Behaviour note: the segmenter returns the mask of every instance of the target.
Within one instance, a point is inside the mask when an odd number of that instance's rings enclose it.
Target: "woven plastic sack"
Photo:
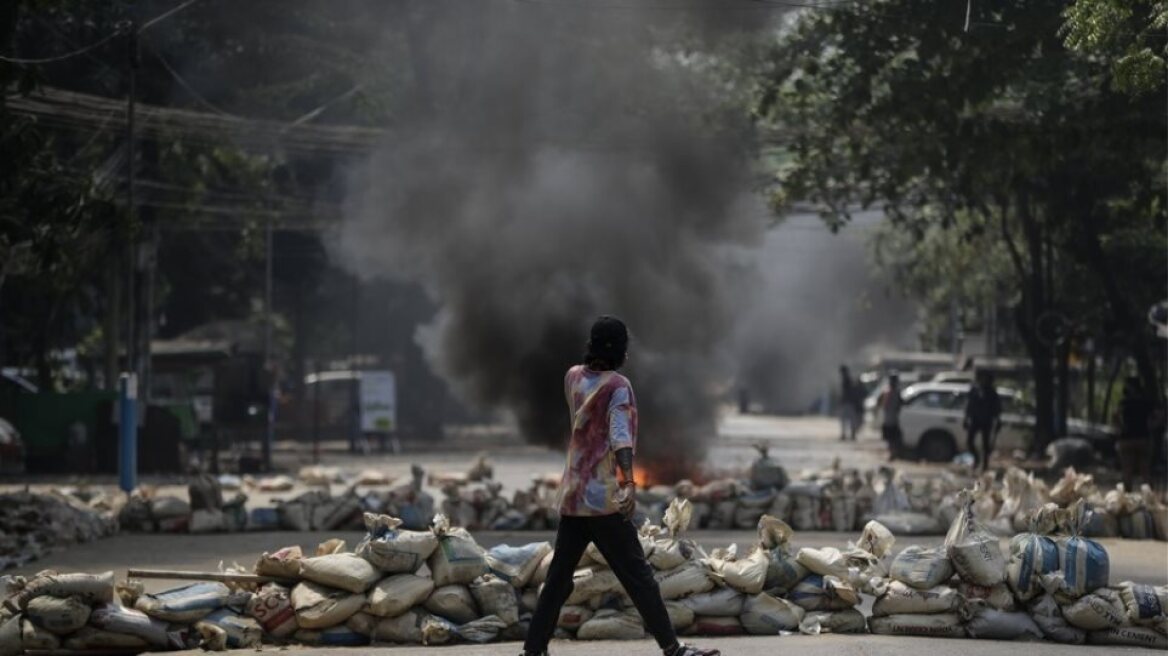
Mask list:
[[[447,586],[437,587],[425,601],[423,607],[428,611],[436,615],[449,619],[457,624],[464,624],[478,618],[480,614],[472,595],[465,585],[449,585]]]
[[[944,548],[925,548],[914,545],[905,548],[893,560],[889,569],[889,578],[917,589],[930,589],[947,582],[953,576],[954,570]]]
[[[200,623],[210,624],[217,627],[223,631],[226,637],[226,647],[230,649],[246,649],[256,647],[260,645],[263,632],[257,621],[252,618],[240,615],[231,610],[225,608],[214,611],[203,618]]]
[[[790,601],[772,596],[765,592],[745,598],[739,617],[740,622],[747,633],[757,635],[775,635],[782,631],[794,631],[798,628],[806,613],[804,609]]]
[[[717,588],[711,591],[692,595],[680,600],[680,604],[692,610],[695,615],[714,616],[737,616],[743,612],[743,607],[746,597],[741,593],[731,588]]]
[[[22,648],[27,651],[39,650],[39,651],[59,649],[61,643],[61,639],[57,635],[38,626],[25,619],[21,625],[21,632],[20,636]]]
[[[983,586],[991,586],[1004,581],[1006,573],[1006,562],[997,539],[985,531],[977,521],[974,515],[974,494],[967,490],[958,493],[959,508],[963,509],[949,529],[944,543],[949,557],[955,569],[963,580]]]
[[[724,558],[711,556],[708,560],[711,570],[720,577],[726,585],[742,593],[751,595],[760,593],[763,589],[769,564],[769,559],[766,553],[762,549],[754,548],[745,558],[737,559],[732,548]]]
[[[485,643],[495,639],[506,627],[505,623],[497,617],[488,615],[482,618],[460,625],[457,630],[458,636],[464,640],[474,643]]]
[[[1062,606],[1063,616],[1071,625],[1088,631],[1101,631],[1120,626],[1127,622],[1126,609],[1118,591],[1107,588],[1102,588],[1081,597],[1071,603]]]
[[[1118,588],[1120,597],[1123,602],[1127,619],[1134,624],[1155,625],[1164,626],[1168,619],[1165,614],[1168,610],[1168,586],[1154,586],[1126,581],[1119,584]]]
[[[1168,636],[1149,628],[1133,626],[1123,626],[1100,631],[1093,631],[1087,634],[1087,644],[1104,645],[1136,646],[1162,650],[1168,649]]]
[[[212,611],[224,606],[231,593],[226,585],[216,582],[205,582],[192,584],[154,594],[145,594],[136,601],[135,608],[150,616],[164,621],[189,624],[201,619]]]
[[[823,633],[834,633],[843,634],[867,632],[867,620],[859,610],[852,608],[838,611],[820,611],[808,612],[798,626],[800,633],[811,635],[819,635]]]
[[[177,649],[185,647],[181,630],[170,630],[165,622],[152,618],[139,611],[112,604],[104,604],[93,609],[89,617],[89,624],[101,630],[138,636],[150,644],[153,649]]]
[[[64,639],[63,648],[71,650],[135,650],[142,651],[147,649],[149,645],[146,641],[138,636],[101,630],[90,626],[85,626]]]
[[[692,542],[680,536],[690,525],[694,511],[694,506],[688,499],[674,498],[666,509],[662,522],[667,537],[654,539],[652,552],[648,556],[650,562],[657,570],[672,570],[692,559],[699,551]],[[642,531],[653,535],[647,527]]]
[[[873,617],[868,622],[869,629],[873,634],[958,638],[967,637],[959,615],[953,614],[931,614],[929,615],[892,615],[881,617]]]
[[[400,615],[392,618],[383,618],[378,621],[372,633],[372,638],[377,641],[405,644],[422,644],[422,627],[425,620],[430,615],[417,609],[412,609]]]
[[[327,587],[311,582],[303,582],[293,588],[290,597],[296,615],[297,623],[303,629],[321,629],[336,626],[343,623],[363,607],[366,600],[364,595]]]
[[[114,596],[114,578],[113,571],[99,574],[83,574],[79,573],[59,574],[52,572],[40,574],[28,580],[23,589],[12,598],[11,603],[15,607],[23,610],[31,599],[44,595],[59,597],[75,597],[88,604],[111,603]]]
[[[684,606],[679,601],[666,601],[665,604],[671,623],[675,631],[683,631],[694,623],[695,615],[692,610]]]
[[[1031,617],[1047,639],[1064,644],[1083,644],[1086,639],[1086,632],[1069,624],[1064,617],[1062,611],[1052,594],[1041,594],[1029,606],[1029,612]]]
[[[296,545],[280,549],[273,553],[264,552],[259,559],[254,567],[255,573],[259,575],[294,580],[299,578],[300,565],[303,555],[301,547]]]
[[[872,611],[873,617],[907,614],[931,614],[955,612],[961,604],[962,599],[952,587],[940,586],[927,590],[920,590],[910,587],[899,581],[894,581],[888,587],[885,593],[875,601]]]
[[[1005,582],[990,586],[983,586],[961,581],[956,584],[957,593],[968,602],[980,602],[989,607],[1006,612],[1012,612],[1017,610],[1017,604],[1013,593]]]
[[[812,574],[802,580],[788,593],[787,598],[794,603],[808,611],[826,610],[841,610],[853,607],[859,603],[860,599],[854,588],[836,577]]]
[[[669,571],[656,572],[655,576],[663,599],[667,600],[678,599],[688,595],[708,591],[716,585],[711,577],[709,569],[701,563],[692,561]]]
[[[320,630],[301,629],[295,632],[292,638],[298,643],[310,646],[325,647],[345,647],[364,646],[370,644],[370,636],[354,631],[346,626],[337,626]]]
[[[348,591],[354,593],[364,593],[378,581],[382,575],[368,560],[352,553],[337,553],[328,555],[302,559],[300,573],[302,578],[323,585]]]
[[[599,594],[620,589],[620,584],[615,574],[606,569],[582,569],[575,572],[573,578],[573,589],[566,602],[568,604],[579,604]]]
[[[269,583],[262,586],[252,597],[247,606],[247,613],[258,621],[264,632],[273,637],[282,638],[290,636],[299,629],[295,613],[290,596],[291,592],[289,588],[275,583]]]
[[[394,617],[427,600],[436,588],[432,579],[411,574],[396,574],[381,580],[369,591],[364,611],[380,617]]]
[[[91,612],[91,607],[75,597],[63,598],[45,595],[30,600],[25,610],[25,615],[38,626],[58,635],[65,635],[73,632],[85,625],[89,620]]]
[[[1110,565],[1108,553],[1098,542],[1081,536],[1081,526],[1086,517],[1084,502],[1079,500],[1066,511],[1066,527],[1070,537],[1058,538],[1059,564],[1063,582],[1059,594],[1065,597],[1076,598],[1100,588],[1108,587],[1109,581]]]
[[[639,616],[634,612],[626,612],[611,610],[603,610],[597,612],[592,618],[582,624],[576,632],[576,638],[583,640],[626,640],[641,639],[644,635],[644,630]]]
[[[486,561],[491,573],[518,589],[526,586],[539,567],[543,559],[553,551],[550,543],[545,541],[514,547],[504,544],[494,547],[487,551]]]
[[[438,540],[438,545],[429,558],[428,563],[436,586],[455,584],[468,584],[487,572],[486,553],[475,541],[469,532],[462,528],[450,526],[446,517],[440,514],[435,517],[433,524],[433,531]]]
[[[469,587],[471,593],[483,615],[495,615],[509,626],[517,623],[519,619],[518,599],[515,589],[508,582],[491,575],[486,575],[472,583]]]
[[[1039,640],[1043,639],[1043,633],[1027,613],[1019,612],[1005,612],[987,607],[974,609],[972,616],[966,625],[966,630],[970,638],[1004,640]]]
[[[402,520],[391,516],[365,513],[363,517],[367,532],[366,537],[357,545],[356,552],[384,573],[415,573],[432,555],[438,544],[438,537],[431,531],[412,531],[401,529]]]
[[[770,515],[763,515],[758,524],[760,544],[765,551],[768,561],[764,589],[780,594],[784,594],[808,574],[808,570],[797,562],[790,548],[789,541],[793,535],[793,530],[783,521]]]

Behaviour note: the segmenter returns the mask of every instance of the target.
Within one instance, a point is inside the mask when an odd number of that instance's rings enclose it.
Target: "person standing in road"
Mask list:
[[[563,605],[573,590],[573,572],[588,545],[594,542],[636,607],[649,633],[654,637],[665,656],[720,656],[720,650],[699,648],[679,642],[630,516],[635,509],[634,455],[637,439],[637,416],[635,398],[629,380],[617,372],[627,358],[628,334],[625,325],[616,317],[602,316],[593,324],[583,364],[571,367],[565,376],[564,389],[570,413],[571,429],[565,469],[560,486],[560,516],[554,555],[528,631],[521,656],[545,655]]]
[[[902,434],[899,420],[902,403],[901,392],[899,386],[899,374],[894,371],[888,374],[887,384],[881,395],[879,403],[882,416],[882,437],[888,444],[890,461],[900,457],[902,450]]]
[[[982,370],[976,373],[976,382],[971,386],[967,396],[963,425],[967,432],[967,448],[974,457],[974,466],[976,470],[979,464],[982,471],[986,471],[993,449],[993,443],[1001,425],[1001,401],[996,389],[992,372]],[[980,457],[975,440],[979,434],[982,439],[982,448]]]
[[[850,440],[854,442],[863,416],[863,404],[862,387],[858,380],[853,379],[847,366],[840,366],[841,379],[840,396],[840,420],[841,430],[840,441]]]

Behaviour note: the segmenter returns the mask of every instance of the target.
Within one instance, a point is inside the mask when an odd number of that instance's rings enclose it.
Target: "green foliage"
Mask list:
[[[1065,9],[1065,23],[1062,30],[1068,48],[1103,59],[1111,66],[1115,88],[1121,92],[1137,95],[1152,92],[1162,84],[1166,71],[1165,53],[1168,53],[1168,3],[1163,0],[1076,0]]]

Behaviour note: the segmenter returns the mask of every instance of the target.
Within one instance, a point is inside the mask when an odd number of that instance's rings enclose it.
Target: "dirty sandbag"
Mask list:
[[[930,614],[955,612],[961,604],[962,599],[954,589],[947,586],[938,586],[932,589],[920,590],[910,587],[899,581],[893,581],[881,597],[875,601],[872,611],[873,617],[907,614]]]
[[[769,447],[764,444],[758,444],[753,447],[759,451],[759,458],[752,463],[750,471],[750,481],[752,489],[758,490],[765,489],[772,489],[781,490],[788,484],[789,478],[784,468],[768,455]]]
[[[1075,627],[1069,624],[1064,617],[1062,611],[1054,597],[1050,594],[1042,594],[1032,601],[1028,609],[1031,617],[1047,639],[1064,644],[1083,644],[1086,638],[1086,631]]]
[[[807,612],[798,625],[799,632],[808,635],[818,635],[825,633],[846,634],[867,632],[867,622],[863,614],[855,608],[850,608],[845,610],[835,611],[821,611]]]
[[[540,562],[528,583],[532,586],[537,586],[543,584],[546,580],[548,571],[551,563],[554,557],[554,551],[547,554]]]
[[[691,609],[696,615],[719,616],[738,616],[743,612],[743,608],[746,597],[740,592],[732,588],[717,588],[711,591],[692,595],[680,600],[681,604]]]
[[[767,555],[761,548],[755,547],[745,558],[737,559],[732,551],[722,558],[711,556],[708,560],[711,569],[728,586],[739,592],[750,595],[757,594],[762,591],[766,578],[769,562]]]
[[[876,498],[873,504],[873,514],[880,515],[912,510],[911,503],[903,487],[903,480],[893,468],[882,467],[880,472],[884,482],[883,490]]]
[[[226,637],[226,648],[231,649],[246,649],[260,646],[263,632],[256,619],[238,614],[231,610],[224,608],[212,612],[200,620],[198,624],[207,624],[215,626],[222,630]]]
[[[519,618],[518,599],[515,588],[507,582],[492,575],[488,574],[472,582],[469,589],[477,604],[483,614],[497,616],[509,626],[517,623]]]
[[[401,529],[402,520],[390,516],[371,513],[364,513],[363,518],[368,534],[357,546],[356,553],[367,560],[380,570],[387,573],[415,573],[434,552],[438,544],[438,537],[431,531],[413,531]]]
[[[982,586],[964,581],[958,581],[956,588],[958,594],[968,602],[981,602],[985,605],[1000,611],[1012,612],[1018,609],[1013,592],[1006,583],[999,583],[992,586]]]
[[[432,579],[411,574],[395,574],[377,582],[369,592],[364,610],[369,613],[381,617],[396,617],[412,607],[423,603],[436,588]]]
[[[26,617],[39,626],[53,633],[60,635],[65,635],[73,632],[85,625],[89,620],[91,613],[91,607],[75,597],[63,598],[44,595],[30,600],[25,610]]]
[[[837,577],[811,574],[795,585],[787,595],[788,599],[806,610],[841,610],[853,607],[859,603],[860,599],[854,588]]]
[[[583,640],[627,640],[640,639],[644,637],[644,629],[639,616],[634,612],[627,612],[612,610],[600,610],[592,618],[582,624],[575,634],[577,638]]]
[[[794,585],[808,574],[808,570],[797,562],[789,547],[789,541],[794,531],[783,521],[770,515],[765,515],[759,520],[758,528],[761,547],[766,551],[768,563],[764,586],[766,590],[784,594]]]
[[[1168,649],[1168,636],[1149,628],[1133,626],[1122,626],[1105,630],[1088,632],[1087,644],[1136,646],[1162,650]]]
[[[129,650],[144,651],[149,647],[148,643],[140,637],[133,635],[106,631],[89,626],[85,626],[64,639],[63,645],[64,649],[77,650]]]
[[[882,574],[880,562],[874,555],[865,550],[855,547],[842,551],[833,547],[826,547],[821,549],[809,548],[800,549],[796,556],[796,561],[811,572],[823,576],[833,576],[846,580],[852,580],[854,572],[866,576]]]
[[[557,627],[573,631],[577,630],[582,624],[590,619],[594,615],[594,611],[586,606],[580,605],[565,605],[561,609],[557,623]]]
[[[112,602],[114,594],[114,576],[112,570],[99,574],[83,574],[79,573],[65,574],[49,573],[39,574],[29,580],[23,589],[8,601],[17,608],[24,609],[30,600],[43,595],[58,597],[75,597],[88,604],[107,603]]]
[[[246,608],[247,613],[258,621],[264,632],[271,636],[278,638],[286,637],[294,633],[299,629],[294,608],[291,601],[291,592],[289,588],[276,583],[269,583],[264,585],[253,595]]]
[[[455,624],[444,618],[428,615],[423,618],[421,626],[421,640],[422,644],[427,646],[436,645],[443,645],[449,643],[455,636],[457,629]]]
[[[433,529],[439,543],[427,561],[437,587],[452,584],[467,584],[487,572],[486,553],[465,529],[451,526],[444,515],[439,514],[434,518]]]
[[[115,588],[115,592],[122,605],[132,609],[138,598],[142,596],[145,592],[145,586],[142,580],[135,579],[125,579],[116,583]]]
[[[1041,528],[1047,528],[1047,533],[1052,527],[1044,526],[1043,517],[1057,513],[1058,509],[1055,504],[1048,504],[1049,508],[1045,508],[1036,512],[1030,523],[1030,531],[1026,533],[1019,533],[1010,540],[1007,568],[1007,582],[1019,600],[1024,602],[1030,600],[1043,591],[1042,581],[1044,577],[1059,570],[1059,551],[1055,541],[1040,532]]]
[[[694,623],[685,631],[686,635],[718,636],[731,636],[744,634],[744,629],[739,619],[735,617],[715,616],[695,616]]]
[[[178,649],[185,646],[181,630],[169,630],[166,622],[152,618],[142,612],[110,603],[94,608],[89,617],[89,624],[101,630],[138,636],[150,644],[152,648],[169,649]]]
[[[191,511],[204,510],[219,510],[223,508],[222,488],[218,478],[211,474],[200,474],[194,478],[188,487],[189,501],[189,507]]]
[[[1036,490],[1034,478],[1032,473],[1028,473],[1016,467],[1009,467],[1004,477],[1004,487],[1003,502],[994,519],[999,521],[1004,526],[1014,530],[1025,530],[1027,526],[1027,521],[1031,513],[1042,506],[1042,501]]]
[[[991,586],[1004,581],[1006,576],[1006,563],[997,538],[989,534],[978,522],[974,514],[974,494],[968,490],[964,490],[958,494],[958,502],[962,510],[950,528],[944,543],[949,557],[955,569],[963,580],[983,586]]]
[[[24,650],[22,639],[22,618],[20,614],[14,614],[6,618],[0,613],[0,656],[15,656],[22,653]]]
[[[55,634],[34,624],[30,621],[24,620],[21,626],[21,639],[22,647],[25,651],[44,650],[54,650],[59,648],[62,640]]]
[[[480,614],[472,595],[465,585],[448,585],[447,586],[437,587],[425,601],[423,607],[431,613],[451,620],[457,624],[464,624],[478,618]]]
[[[150,616],[164,621],[189,624],[201,619],[210,612],[223,606],[232,592],[224,583],[212,582],[204,582],[183,586],[162,592],[142,595],[135,604],[135,608]]]
[[[610,569],[577,569],[573,576],[573,588],[566,602],[568,604],[580,604],[593,597],[603,593],[620,589],[620,583],[616,576]]]
[[[654,576],[658,583],[662,598],[668,600],[679,599],[688,595],[708,591],[714,587],[715,583],[707,566],[699,562],[691,561],[681,566],[667,571],[657,572]]]
[[[384,618],[379,617],[363,611],[359,611],[351,616],[344,622],[344,626],[363,635],[372,636],[375,632],[377,624]]]
[[[899,512],[876,515],[873,520],[882,524],[895,534],[902,535],[934,535],[943,531],[944,527],[937,518],[918,512]]]
[[[472,643],[483,644],[493,640],[508,626],[500,618],[490,615],[458,626],[457,635],[464,640]]]
[[[892,615],[881,617],[872,617],[868,622],[868,627],[873,634],[960,638],[967,637],[961,619],[957,614],[945,613],[941,614],[917,615]]]
[[[300,545],[294,545],[280,549],[273,553],[263,552],[253,569],[257,575],[292,580],[299,579],[300,566],[303,555]]]
[[[370,638],[345,626],[335,626],[322,630],[300,629],[293,634],[294,641],[303,645],[323,647],[340,647],[363,646],[370,644]]]
[[[739,617],[740,622],[747,633],[757,635],[775,635],[782,631],[793,631],[797,629],[805,614],[805,610],[792,602],[766,593],[762,593],[745,598]]]
[[[683,631],[689,627],[694,622],[695,616],[692,610],[684,606],[678,601],[665,601],[666,610],[675,631]]]
[[[1132,624],[1143,625],[1164,625],[1168,620],[1168,586],[1155,586],[1124,581],[1117,586],[1125,611],[1127,618]]]
[[[1165,504],[1156,494],[1148,484],[1143,484],[1140,489],[1140,493],[1143,499],[1145,507],[1150,511],[1153,520],[1154,528],[1154,538],[1164,541],[1168,540],[1168,504]]]
[[[420,644],[422,640],[422,624],[429,614],[417,609],[412,609],[394,618],[385,618],[378,621],[374,629],[372,636],[375,640],[403,644]]]
[[[331,538],[318,544],[314,551],[313,557],[317,557],[343,553],[346,551],[346,540],[339,538]]]
[[[880,560],[890,553],[896,541],[892,532],[879,521],[873,520],[865,524],[856,547],[869,553]]]
[[[926,589],[933,588],[946,582],[953,576],[954,569],[943,547],[928,548],[912,545],[901,551],[893,560],[889,569],[889,577],[917,589]]]
[[[857,505],[856,500],[852,495],[845,493],[833,493],[829,492],[826,497],[830,506],[831,522],[831,528],[838,532],[846,532],[854,529],[857,519]]]
[[[293,588],[290,597],[296,615],[297,623],[301,628],[316,629],[331,627],[343,623],[362,608],[366,600],[364,595],[327,587],[308,581],[299,584]]]
[[[526,586],[545,557],[553,551],[550,543],[545,541],[514,547],[504,544],[493,547],[487,551],[486,561],[491,573],[518,589]]]
[[[1043,640],[1043,633],[1027,613],[1021,612],[1006,612],[987,607],[981,607],[973,609],[972,616],[966,624],[966,631],[971,638],[980,639],[1011,640]]]
[[[1076,598],[1100,588],[1108,587],[1109,581],[1110,563],[1107,551],[1098,542],[1081,536],[1081,526],[1086,517],[1085,503],[1081,500],[1074,503],[1064,514],[1065,525],[1070,537],[1058,538],[1056,542],[1059,554],[1059,568],[1064,581],[1058,595],[1070,598]]]
[[[367,560],[355,554],[349,553],[335,553],[327,555],[303,559],[301,563],[300,575],[304,579],[323,585],[356,593],[364,593],[380,579],[381,573]]]

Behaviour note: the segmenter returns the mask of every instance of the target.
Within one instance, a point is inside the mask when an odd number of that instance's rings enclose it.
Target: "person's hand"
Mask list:
[[[631,481],[625,481],[621,486],[617,493],[616,498],[619,510],[621,514],[628,518],[632,516],[635,510],[636,506],[635,492],[636,488],[635,483]]]

